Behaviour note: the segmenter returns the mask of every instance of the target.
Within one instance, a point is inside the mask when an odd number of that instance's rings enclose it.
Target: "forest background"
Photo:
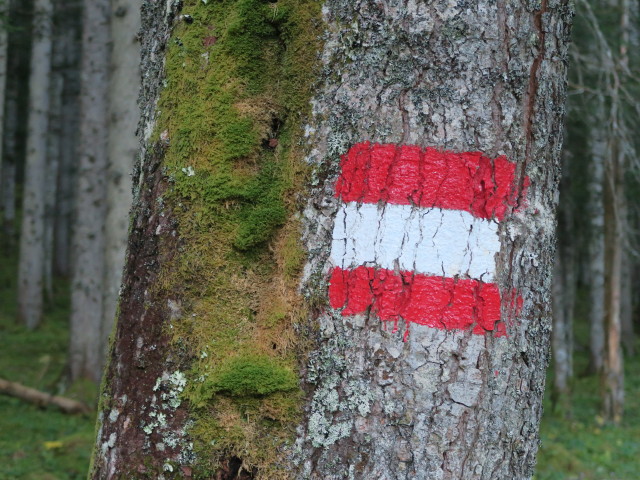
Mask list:
[[[140,3],[120,0],[15,0],[0,2],[0,268],[0,378],[94,406],[115,310],[125,252],[131,194],[131,176],[138,148],[136,100],[140,82],[138,32]],[[577,0],[571,51],[568,110],[558,220],[558,240],[554,286],[554,329],[538,470],[538,479],[636,479],[640,460],[640,391],[638,342],[634,332],[639,328],[640,296],[634,294],[640,286],[638,124],[640,113],[640,32],[637,0]],[[94,437],[93,414],[67,415],[54,406],[29,404],[23,399],[0,395],[0,478],[50,479],[85,478]]]

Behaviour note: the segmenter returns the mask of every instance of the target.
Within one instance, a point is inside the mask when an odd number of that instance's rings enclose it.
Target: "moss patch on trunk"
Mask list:
[[[293,326],[305,318],[305,307],[295,291],[304,257],[295,213],[300,209],[297,202],[308,175],[301,144],[302,127],[310,113],[311,90],[318,71],[321,28],[320,2],[309,0],[268,2],[260,0],[185,0],[179,22],[174,29],[166,58],[166,85],[159,102],[160,113],[154,139],[167,145],[164,168],[173,188],[159,201],[177,217],[181,249],[174,262],[164,266],[159,288],[168,295],[174,315],[167,327],[175,346],[193,360],[182,397],[189,401],[195,422],[190,430],[198,460],[193,477],[208,478],[229,458],[237,458],[257,478],[287,478],[287,467],[283,456],[298,419],[302,397],[296,373],[301,351]]]

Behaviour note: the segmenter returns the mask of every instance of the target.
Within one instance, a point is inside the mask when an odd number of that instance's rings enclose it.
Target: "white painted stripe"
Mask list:
[[[331,259],[335,266],[347,269],[362,265],[420,273],[450,277],[461,275],[491,283],[495,274],[495,255],[500,249],[497,221],[479,219],[464,211],[414,207],[409,205],[386,204],[382,206],[351,202],[341,205],[336,217],[332,237]]]

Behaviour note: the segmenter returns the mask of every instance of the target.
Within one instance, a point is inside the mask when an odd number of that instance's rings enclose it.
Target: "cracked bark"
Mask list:
[[[309,296],[326,291],[333,220],[339,206],[334,191],[341,155],[360,141],[428,146],[460,152],[481,151],[491,158],[504,155],[515,164],[521,195],[527,178],[532,182],[526,195],[499,225],[500,251],[496,257],[497,281],[504,293],[516,288],[524,304],[516,320],[507,323],[508,336],[474,335],[469,331],[446,331],[412,324],[406,342],[400,329],[387,329],[372,311],[346,317],[328,307],[316,310],[312,320],[319,325],[315,346],[305,373],[309,400],[297,443],[298,478],[321,479],[365,478],[388,479],[530,479],[534,469],[550,331],[550,283],[554,246],[554,221],[565,96],[566,52],[571,11],[565,2],[552,1],[519,5],[500,2],[461,3],[401,1],[378,2],[329,0],[324,9],[327,28],[322,82],[315,99],[308,162],[329,174],[326,182],[313,189],[305,213],[305,242],[310,253],[304,290]],[[503,299],[503,321],[508,319],[512,306]]]

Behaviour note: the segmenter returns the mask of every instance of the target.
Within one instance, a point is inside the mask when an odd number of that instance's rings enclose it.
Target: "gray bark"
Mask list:
[[[503,2],[478,2],[473,5],[438,2],[351,2],[332,0],[325,5],[328,34],[323,60],[326,74],[314,102],[311,165],[335,173],[340,155],[357,142],[407,143],[463,151],[481,151],[492,157],[504,154],[518,165],[518,174],[532,179],[525,209],[500,224],[499,282],[503,289],[517,288],[524,300],[523,312],[509,327],[509,338],[477,336],[412,326],[406,343],[402,334],[385,331],[374,316],[350,322],[328,309],[317,316],[320,332],[308,379],[311,395],[298,443],[303,478],[324,479],[361,478],[394,479],[530,479],[534,469],[550,332],[550,283],[554,246],[554,218],[565,87],[569,10],[564,2],[544,2],[525,6]],[[307,232],[304,238],[310,253],[306,291],[310,293],[326,287],[316,278],[326,278],[327,260],[336,201],[333,195],[334,174],[313,192],[305,215]]]
[[[592,373],[601,371],[603,367],[605,334],[604,323],[605,312],[604,301],[605,295],[604,272],[605,268],[604,253],[604,208],[603,199],[604,169],[606,150],[606,139],[597,119],[603,118],[604,112],[602,105],[599,105],[599,114],[594,115],[590,133],[591,141],[590,148],[591,154],[590,163],[589,202],[587,207],[590,214],[590,226],[588,250],[589,260],[587,265],[589,282],[590,357],[589,370]]]
[[[77,183],[75,226],[73,235],[74,267],[72,276],[70,354],[70,364],[71,380],[86,376],[97,383],[101,380],[104,341],[102,333],[104,262],[104,223],[106,215],[106,187],[108,131],[108,102],[110,58],[110,32],[109,21],[111,12],[109,0],[86,0],[84,4],[83,21],[80,106],[81,118],[79,137],[79,165]]]
[[[49,95],[50,67],[52,44],[52,0],[37,0],[34,5],[34,37],[32,47],[28,133],[22,213],[18,278],[18,317],[30,329],[37,327],[41,320],[43,297],[43,279],[45,258],[44,243],[44,233],[46,198],[45,194],[47,181],[47,139],[49,107],[50,100]]]
[[[71,1],[64,4],[64,15],[59,19],[62,24],[64,58],[61,120],[60,157],[55,217],[55,274],[65,277],[69,277],[71,268],[71,228],[75,193],[74,186],[76,182],[77,156],[77,143],[80,120],[79,104],[80,84],[81,9],[79,2]]]
[[[59,0],[54,0],[53,6],[55,22],[52,31],[52,55],[51,59],[49,125],[47,135],[47,178],[45,194],[45,219],[44,242],[45,253],[44,274],[44,290],[48,300],[53,299],[53,282],[55,255],[55,226],[58,178],[60,167],[60,156],[62,137],[62,94],[64,86],[63,68],[65,51],[64,33],[57,20],[63,16],[63,2]]]
[[[137,102],[140,86],[140,47],[137,37],[140,26],[140,16],[141,0],[130,1],[114,0],[112,4],[112,18],[111,29],[113,41],[113,53],[111,61],[111,68],[109,128],[109,159],[107,193],[108,212],[106,217],[105,266],[103,320],[103,338],[108,338],[113,326],[124,264],[132,196],[132,186],[131,177],[139,143],[135,133],[139,117]],[[105,358],[107,342],[103,344]]]

